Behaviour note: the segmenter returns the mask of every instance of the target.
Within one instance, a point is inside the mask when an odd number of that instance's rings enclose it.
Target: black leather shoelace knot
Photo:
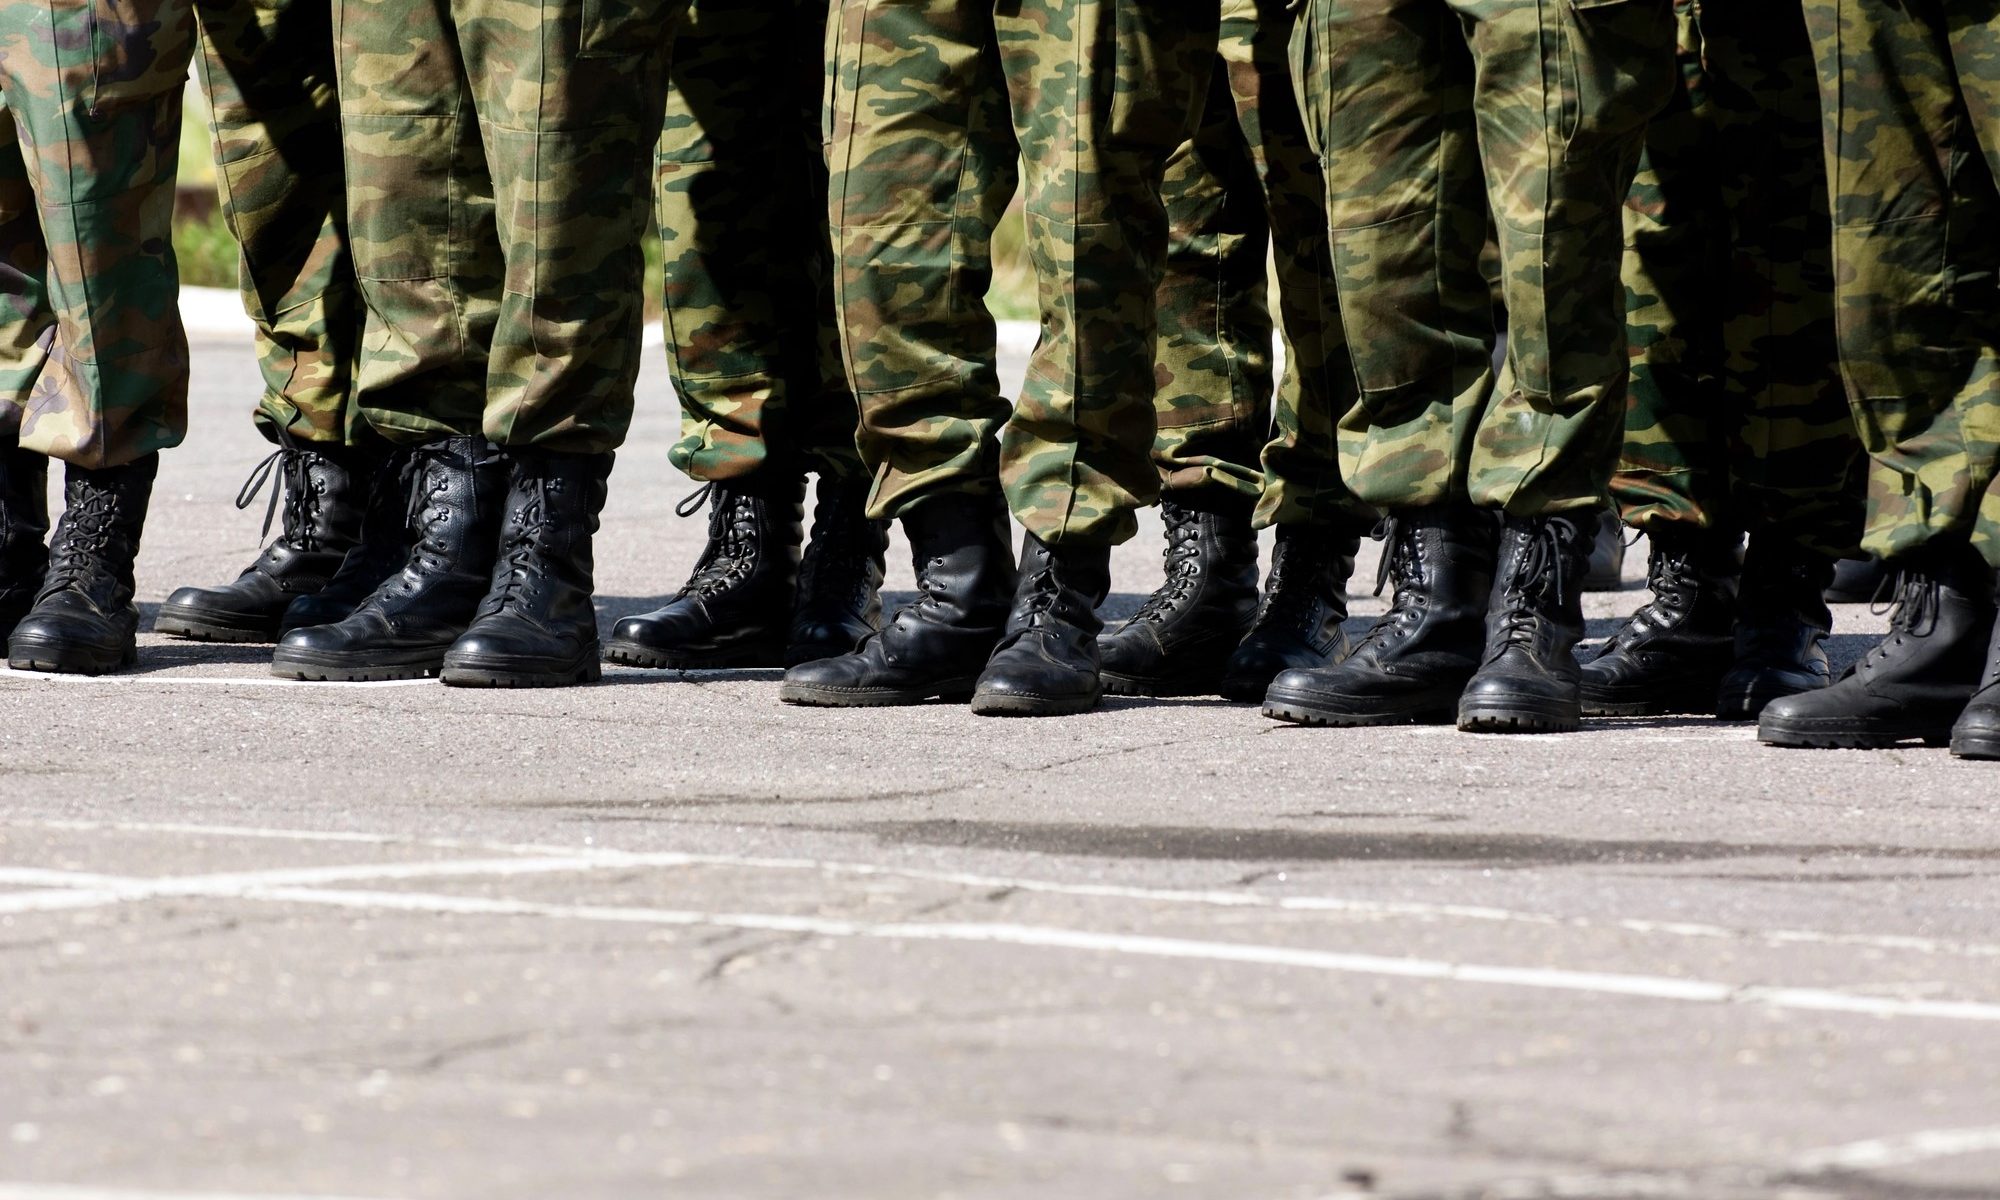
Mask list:
[[[51,556],[42,591],[47,595],[80,583],[86,591],[108,579],[103,562],[117,518],[118,507],[114,496],[106,490],[73,488],[66,497],[65,509],[58,535],[53,541]]]
[[[1165,620],[1173,608],[1185,600],[1201,576],[1199,540],[1200,526],[1197,514],[1175,506],[1164,510],[1167,544],[1164,552],[1165,578],[1162,587],[1151,595],[1132,618],[1134,622],[1144,621],[1158,623]]]
[[[708,548],[678,595],[683,598],[713,596],[739,584],[749,573],[753,565],[757,517],[755,501],[747,495],[735,494],[717,488],[712,484],[706,484],[675,510],[685,518],[699,509],[688,505],[698,497],[711,501]]]
[[[1546,599],[1559,608],[1566,600],[1564,568],[1569,542],[1575,534],[1564,522],[1547,521],[1529,533],[1510,533],[1525,543],[1501,598],[1502,620],[1492,652],[1506,646],[1530,646],[1542,623],[1535,602]]]

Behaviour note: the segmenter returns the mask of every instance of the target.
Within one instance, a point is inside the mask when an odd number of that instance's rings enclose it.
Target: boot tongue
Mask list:
[[[1198,514],[1175,507],[1166,510],[1167,545],[1164,552],[1165,576],[1162,586],[1150,596],[1131,620],[1158,623],[1166,620],[1175,606],[1184,600],[1200,576],[1200,527]]]

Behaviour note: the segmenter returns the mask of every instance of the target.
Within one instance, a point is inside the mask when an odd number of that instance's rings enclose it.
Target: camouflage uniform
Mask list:
[[[1158,432],[1153,449],[1165,492],[1259,503],[1260,524],[1358,524],[1374,519],[1341,480],[1333,436],[1333,420],[1352,405],[1354,386],[1339,315],[1324,217],[1325,183],[1304,129],[1286,58],[1294,19],[1284,0],[1223,0],[1217,65],[1199,130],[1169,161],[1163,191],[1170,227],[1167,270],[1159,292]],[[1272,431],[1272,318],[1267,264],[1274,249],[1286,369],[1277,391],[1276,430]]]
[[[1672,87],[1674,26],[1668,0],[1312,0],[1294,35],[1295,70],[1327,180],[1336,278],[1361,397],[1339,420],[1343,474],[1362,499],[1384,507],[1428,506],[1465,498],[1524,517],[1602,505],[1621,435],[1627,372],[1619,266],[1623,207],[1648,119],[1664,105]],[[1507,361],[1496,381],[1492,367],[1494,302],[1479,265],[1491,210],[1496,220],[1509,337]]]
[[[893,517],[930,494],[990,492],[999,478],[1016,517],[1045,542],[1104,546],[1131,536],[1135,509],[1155,496],[1160,482],[1152,461],[1156,296],[1166,245],[1166,221],[1159,193],[1166,160],[1194,129],[1214,54],[1218,10],[1140,0],[1027,0],[999,7],[976,0],[842,0],[828,40],[835,67],[830,112],[831,197],[846,366],[861,408],[860,450],[875,476],[872,512]],[[991,235],[1016,185],[1016,163],[1025,147],[1028,245],[1040,283],[1042,335],[1012,417],[996,383],[994,323],[983,302],[991,277]]]
[[[120,466],[181,442],[186,422],[188,351],[177,308],[178,279],[170,241],[185,79],[196,36],[192,6],[149,0],[54,0],[48,4],[0,3],[0,148],[0,252],[6,259],[4,307],[0,315],[0,438],[17,429],[21,446],[88,468]]]
[[[747,476],[774,459],[780,471],[863,478],[854,441],[857,410],[842,368],[834,312],[821,113],[825,80],[826,0],[694,0],[673,39],[668,65],[667,120],[658,158],[660,225],[665,264],[665,328],[674,380],[683,410],[682,435],[670,454],[675,466],[698,480],[726,480]]]
[[[1991,565],[2000,565],[2000,291],[1994,282],[2000,270],[2000,189],[2000,20],[1989,5],[1966,5],[1950,0],[1807,0],[1806,11],[1826,103],[1825,139],[1834,194],[1835,299],[1843,375],[1871,467],[1864,548],[1885,558],[1902,556],[1929,544],[1969,537]]]
[[[350,221],[356,267],[368,311],[356,394],[370,424],[393,440],[412,443],[483,434],[493,442],[574,454],[600,454],[620,444],[630,422],[643,319],[641,239],[651,206],[651,156],[662,128],[666,41],[674,0],[337,0],[335,28]]]
[[[84,465],[113,466],[176,444],[184,434],[187,356],[176,307],[178,276],[169,247],[182,103],[198,15],[202,34],[201,80],[212,101],[223,215],[242,246],[242,297],[257,326],[257,352],[265,383],[258,420],[301,441],[342,442],[351,433],[350,378],[361,318],[344,241],[342,188],[327,9],[306,0],[122,0],[57,6],[9,5],[0,18],[0,189],[0,435],[20,426],[24,445]]]
[[[1679,0],[1682,82],[1667,110],[1654,120],[1626,214],[1628,331],[1633,364],[1624,453],[1612,490],[1627,524],[1650,532],[1673,526],[1772,537],[1834,558],[1853,551],[1859,536],[1862,455],[1837,368],[1827,187],[1811,49],[1799,10]]]

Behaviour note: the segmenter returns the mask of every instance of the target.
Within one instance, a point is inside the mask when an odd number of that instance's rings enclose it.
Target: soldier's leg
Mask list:
[[[1506,514],[1482,665],[1459,704],[1459,727],[1495,733],[1574,729],[1581,715],[1575,646],[1582,636],[1581,585],[1624,428],[1627,373],[1622,218],[1647,123],[1667,103],[1675,78],[1673,10],[1666,0],[1610,0],[1606,3],[1544,6],[1509,0],[1455,0],[1454,8],[1467,18],[1479,81],[1473,103],[1501,252],[1508,323],[1508,361],[1481,416],[1470,468],[1471,499]]]
[[[1993,102],[1996,40],[1990,15],[1979,21],[1939,0],[1809,0],[1807,11],[1827,113],[1824,131],[1833,202],[1836,301],[1842,371],[1871,468],[1865,546],[1895,563],[1903,582],[1890,636],[1831,689],[1777,701],[1763,711],[1759,736],[1768,743],[1801,746],[1884,746],[1908,739],[1942,743],[1979,685],[1993,623],[1992,569],[1971,542],[2000,455],[2000,407],[1992,395],[2000,364],[2000,245],[1989,234],[2000,214],[1992,168],[2000,163],[2000,109]]]
[[[336,598],[305,605],[288,620],[293,602],[321,596],[361,538],[369,492],[384,479],[382,455],[352,399],[364,315],[349,247],[330,5],[316,0],[195,0],[203,37],[198,72],[210,105],[221,209],[240,249],[240,288],[246,310],[257,326],[257,351],[264,387],[257,406],[257,424],[281,448],[255,471],[238,504],[247,507],[259,486],[270,485],[265,532],[283,495],[282,532],[247,569],[226,586],[179,588],[155,618],[156,631],[199,640],[272,641],[292,624],[317,621]],[[349,606],[373,587],[354,587]]]
[[[1328,668],[1288,671],[1276,677],[1266,697],[1266,715],[1307,724],[1368,725],[1451,720],[1460,694],[1480,663],[1494,551],[1491,519],[1469,508],[1466,487],[1476,418],[1493,384],[1494,307],[1481,259],[1489,227],[1474,125],[1474,66],[1460,16],[1441,0],[1312,0],[1293,34],[1293,56],[1307,123],[1327,184],[1327,212],[1339,306],[1358,392],[1331,391],[1330,398],[1352,397],[1337,419],[1341,474],[1362,500],[1389,509],[1391,523],[1384,559],[1397,591],[1392,609],[1342,662]]]
[[[1727,81],[1712,79],[1695,0],[1676,0],[1679,76],[1670,101],[1648,126],[1637,176],[1626,201],[1624,271],[1631,366],[1622,451],[1610,490],[1624,523],[1649,535],[1649,599],[1583,667],[1581,698],[1586,715],[1649,715],[1712,712],[1719,683],[1733,661],[1740,524],[1732,500],[1727,449],[1730,431],[1742,418],[1727,398],[1723,331],[1730,305],[1741,302],[1739,288],[1717,286],[1732,277],[1731,210],[1726,203],[1719,110],[1734,96]]]
[[[872,511],[901,520],[910,541],[920,594],[858,652],[788,670],[780,698],[789,703],[838,706],[910,704],[965,699],[1003,630],[1013,583],[1013,564],[998,476],[998,434],[1009,413],[998,387],[994,321],[986,306],[992,233],[1014,189],[1019,151],[1011,125],[991,4],[973,0],[841,0],[827,37],[832,76],[827,115],[831,223],[836,253],[835,281],[846,370],[860,403],[859,450],[874,479]]]
[[[1258,176],[1219,54],[1198,130],[1167,163],[1162,192],[1169,228],[1165,267],[1159,287],[1155,459],[1161,478],[1161,511],[1166,533],[1164,581],[1129,621],[1097,641],[1104,687],[1113,694],[1214,694],[1229,659],[1246,635],[1258,609],[1257,541],[1251,518],[1264,484],[1257,453],[1270,428],[1273,328],[1266,271],[1272,240]],[[1231,22],[1226,12],[1221,41],[1253,39],[1256,32],[1254,13]]]
[[[44,363],[25,401],[20,443],[67,461],[66,511],[50,543],[50,573],[31,610],[9,638],[9,662],[17,668],[99,673],[134,661],[137,624],[132,569],[161,449],[177,444],[185,433],[188,356],[177,308],[178,279],[171,247],[171,226],[184,85],[194,37],[193,13],[181,0],[61,0],[49,4],[0,6],[0,85],[16,125],[48,252],[47,297],[56,318]]]
[[[6,637],[31,606],[44,580],[47,562],[47,456],[19,448],[18,437],[24,402],[46,360],[46,347],[54,329],[54,317],[47,305],[45,283],[48,257],[14,119],[7,108],[4,88],[0,88],[0,640]]]
[[[1168,158],[1195,130],[1214,65],[1219,9],[1128,0],[1037,0],[995,15],[1017,134],[1025,151],[1027,239],[1039,286],[1042,333],[1003,441],[1002,472],[1011,510],[1028,529],[1010,633],[981,677],[972,709],[986,715],[1051,715],[1093,708],[1101,695],[1094,609],[1109,591],[1109,548],[1133,533],[1136,508],[1156,494],[1159,479],[1151,461],[1157,296],[1167,245],[1167,219],[1159,192]]]
[[[692,577],[666,607],[619,621],[606,647],[610,660],[647,667],[780,666],[845,654],[877,626],[886,527],[865,517],[866,481],[854,444],[855,404],[839,364],[831,287],[831,247],[824,217],[827,182],[821,130],[826,5],[805,0],[694,0],[674,37],[668,64],[667,118],[658,156],[659,224],[664,251],[665,332],[683,429],[670,458],[684,473],[709,483],[710,537]],[[818,518],[801,589],[802,489],[807,470],[820,474]],[[744,69],[747,63],[773,63],[773,72]]]

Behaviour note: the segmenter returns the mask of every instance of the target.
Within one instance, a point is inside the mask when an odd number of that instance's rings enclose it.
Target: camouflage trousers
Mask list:
[[[1864,548],[1884,557],[1899,557],[1934,543],[1971,540],[1990,563],[2000,568],[2000,273],[2000,189],[2000,16],[1991,4],[1944,0],[1808,0],[1805,6],[1826,107],[1825,143],[1834,196],[1835,300],[1842,370],[1870,467]]]
[[[1354,403],[1353,375],[1340,322],[1324,216],[1325,184],[1304,129],[1287,57],[1293,18],[1285,0],[1223,0],[1216,66],[1198,130],[1168,161],[1163,191],[1170,229],[1166,274],[1161,285],[1154,455],[1165,493],[1194,506],[1257,505],[1259,524],[1372,525],[1375,513],[1355,498],[1340,476],[1333,422]],[[1267,263],[1274,263],[1286,367],[1273,400],[1273,319]]]
[[[1839,374],[1834,320],[1831,223],[1812,50],[1799,7],[1747,6],[1726,0],[1679,0],[1681,81],[1668,108],[1652,122],[1626,215],[1626,282],[1632,367],[1623,456],[1611,489],[1627,525],[1650,532],[1675,528],[1746,532],[1834,557],[1853,552],[1860,535],[1863,457]]]
[[[356,392],[369,423],[396,442],[482,434],[497,443],[576,453],[606,452],[621,443],[630,423],[643,324],[643,235],[651,213],[653,152],[663,127],[665,46],[677,0],[336,0],[335,35],[353,253],[368,311]]]
[[[665,328],[674,383],[683,411],[681,438],[670,453],[674,465],[697,480],[744,478],[770,463],[772,470],[859,479],[864,475],[855,446],[856,406],[842,366],[834,308],[821,111],[828,68],[824,53],[827,0],[693,0],[673,37],[667,69],[667,117],[658,155],[659,224],[664,253]]]
[[[1467,499],[1524,516],[1601,506],[1618,453],[1628,370],[1620,267],[1623,207],[1647,122],[1667,101],[1674,79],[1674,21],[1666,0],[1311,0],[1294,36],[1294,61],[1311,131],[1326,175],[1337,287],[1360,398],[1339,420],[1342,473],[1361,499],[1388,509]],[[1491,213],[1497,234],[1508,335],[1507,362],[1495,378],[1493,298],[1479,265]]]
[[[179,443],[185,431],[187,351],[176,308],[178,278],[170,247],[182,99],[199,17],[201,79],[212,102],[223,215],[240,243],[242,296],[257,327],[256,349],[265,387],[258,405],[259,424],[305,441],[339,442],[353,432],[349,385],[361,319],[346,249],[327,8],[307,0],[62,0],[54,5],[8,4],[0,14],[0,405],[0,436],[84,465],[115,465]]]
[[[116,466],[180,443],[185,433],[189,358],[177,305],[178,277],[170,241],[185,81],[196,38],[192,6],[155,0],[52,0],[48,3],[0,3],[0,304],[0,438],[16,432],[22,446],[86,467]]]
[[[830,105],[831,214],[846,365],[861,410],[860,451],[875,478],[871,504],[876,515],[895,516],[932,494],[1003,489],[1018,520],[1051,543],[1111,544],[1131,536],[1135,509],[1156,496],[1160,479],[1153,465],[1156,304],[1168,236],[1160,189],[1167,159],[1194,131],[1214,56],[1218,9],[1143,0],[841,0],[830,34],[834,75]],[[1013,412],[998,392],[994,322],[983,301],[992,278],[991,235],[1017,186],[1017,161],[1024,161],[1028,248],[1039,284],[1042,333]]]

